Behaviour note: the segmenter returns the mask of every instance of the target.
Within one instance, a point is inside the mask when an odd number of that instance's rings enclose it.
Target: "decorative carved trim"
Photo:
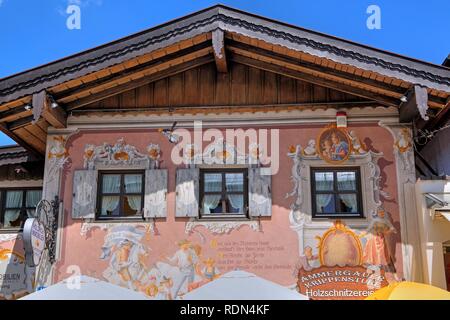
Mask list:
[[[423,120],[428,121],[429,117],[427,116],[427,112],[429,108],[428,103],[428,93],[427,88],[416,85],[415,87],[416,97],[417,108],[419,112],[421,117]]]
[[[248,221],[201,221],[193,219],[186,223],[185,229],[185,233],[190,234],[196,227],[200,226],[204,227],[214,234],[229,234],[231,231],[236,230],[243,226],[249,226],[251,230],[257,232],[261,231],[261,227],[259,221],[254,220]]]
[[[404,64],[390,62],[383,59],[344,49],[331,44],[327,44],[308,38],[272,28],[226,15],[221,13],[217,13],[203,19],[195,21],[180,27],[174,28],[167,32],[162,34],[149,37],[145,37],[145,40],[125,46],[117,50],[108,52],[95,58],[87,59],[79,63],[33,78],[29,80],[20,82],[0,90],[0,96],[7,96],[21,89],[28,89],[44,82],[48,82],[90,67],[105,63],[110,60],[116,59],[122,56],[128,56],[132,57],[135,52],[147,48],[151,46],[191,32],[194,30],[200,30],[206,33],[205,29],[215,29],[219,24],[224,31],[232,27],[242,28],[250,33],[259,33],[276,39],[280,39],[298,45],[303,45],[316,50],[338,56],[351,59],[357,62],[380,67],[388,70],[400,72],[404,74],[446,85],[450,85],[450,78],[438,75],[427,71],[415,69]]]

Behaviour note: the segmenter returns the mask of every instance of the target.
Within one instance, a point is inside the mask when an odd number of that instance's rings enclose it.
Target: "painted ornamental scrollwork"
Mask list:
[[[87,238],[89,233],[92,231],[98,229],[96,230],[108,231],[111,229],[116,228],[119,226],[129,226],[129,224],[125,223],[119,224],[121,223],[111,223],[91,222],[84,222],[81,226],[80,231],[80,235],[83,237]],[[148,221],[151,223],[134,223],[133,225],[134,227],[143,229],[147,234],[153,234],[153,236],[156,232],[154,221]]]
[[[68,162],[69,158],[68,152],[66,148],[66,144],[67,138],[61,135],[55,136],[50,139],[50,144],[48,150],[48,164],[47,179],[46,184],[51,182],[58,177],[59,170],[63,169]]]
[[[209,230],[213,234],[228,234],[232,231],[238,229],[243,226],[248,226],[252,230],[256,232],[262,231],[261,230],[260,222],[255,220],[253,221],[201,221],[193,219],[187,223],[185,229],[185,233],[189,234],[193,232],[196,227],[202,226]]]
[[[92,144],[87,144],[84,151],[84,168],[90,170],[95,169],[97,165],[110,166],[124,166],[131,165],[144,166],[147,168],[159,168],[161,153],[159,145],[151,144],[147,147],[147,154],[140,153],[135,146],[126,143],[124,139],[120,137],[114,145],[104,142],[101,146],[96,146]]]
[[[298,234],[299,248],[300,254],[303,254],[304,247],[313,232],[329,228],[330,221],[313,221],[311,213],[312,207],[311,199],[310,172],[311,167],[323,166],[327,167],[331,164],[340,164],[348,162],[361,168],[362,191],[364,192],[364,209],[366,213],[366,219],[355,221],[356,225],[363,229],[369,224],[377,210],[382,206],[383,200],[391,199],[389,193],[383,190],[381,183],[381,170],[378,164],[379,159],[383,157],[382,153],[370,151],[358,136],[355,130],[340,129],[332,125],[327,125],[317,138],[310,138],[305,148],[299,145],[289,147],[287,156],[292,159],[291,179],[293,186],[291,192],[286,194],[286,198],[294,198],[293,202],[290,207],[289,221],[292,229]]]

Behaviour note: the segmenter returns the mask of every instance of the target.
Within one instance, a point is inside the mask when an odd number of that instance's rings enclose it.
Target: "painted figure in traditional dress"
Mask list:
[[[332,155],[331,159],[334,160],[338,161],[343,160],[347,157],[349,150],[349,146],[347,142],[346,141],[342,141],[341,139],[336,132],[333,131],[331,134],[331,140],[333,144],[331,150],[331,155]]]
[[[163,277],[160,282],[158,287],[158,291],[156,296],[156,300],[173,300],[172,292],[173,282],[171,278],[168,278],[164,276]]]
[[[127,226],[118,226],[108,235],[102,250],[102,254],[101,259],[106,259],[110,257],[109,267],[104,271],[103,276],[112,283],[132,289],[139,290],[147,277],[146,272],[145,259],[147,252],[143,245],[138,241],[142,238],[143,232],[137,232],[140,231]]]
[[[310,246],[306,246],[304,249],[303,255],[300,255],[299,260],[295,269],[295,276],[297,275],[299,270],[302,269],[306,271],[310,271],[316,267],[318,267],[321,265],[317,263],[319,258],[318,254],[313,254],[313,250]]]
[[[212,257],[207,259],[203,261],[204,267],[197,271],[198,275],[202,277],[202,280],[193,283],[189,286],[188,291],[191,291],[200,287],[203,285],[208,283],[216,279],[220,276],[220,272],[219,270],[215,265],[215,261]]]
[[[395,233],[396,232],[395,228],[389,220],[384,209],[379,207],[366,231],[361,234],[367,238],[367,240],[364,249],[364,254],[363,259],[366,264],[371,265],[378,266],[389,272],[395,272],[394,259],[395,258],[391,252],[386,240],[386,236],[391,233]]]
[[[195,272],[196,266],[199,260],[198,255],[194,248],[189,240],[183,240],[178,243],[179,248],[174,255],[167,260],[172,264],[175,264],[179,268],[180,272],[180,277],[175,284],[174,282],[173,295],[175,298],[181,291],[187,293],[189,285],[193,283],[195,278]]]

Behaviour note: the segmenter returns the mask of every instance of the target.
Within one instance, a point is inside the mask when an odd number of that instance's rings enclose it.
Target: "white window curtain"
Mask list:
[[[227,174],[226,177],[226,183],[227,191],[230,192],[243,192],[243,175],[241,174]],[[235,209],[238,209],[238,213],[244,213],[244,198],[242,194],[228,194],[228,198],[232,207]]]
[[[131,209],[135,210],[138,213],[142,212],[141,211],[141,205],[142,201],[141,200],[141,196],[127,196],[128,203]]]
[[[40,190],[31,190],[26,192],[26,208],[33,207],[35,208],[42,198],[42,191]],[[27,209],[27,214],[29,218],[35,216],[35,209]]]
[[[142,176],[140,175],[125,175],[124,178],[125,188],[125,192],[128,193],[141,193],[142,189]],[[128,203],[131,208],[139,213],[141,210],[141,196],[127,196]]]
[[[140,175],[125,175],[124,179],[125,187],[125,192],[128,193],[140,193],[142,189],[142,176]]]
[[[22,200],[23,192],[21,191],[7,191],[6,196],[6,201],[5,208],[6,206],[4,221],[4,227],[7,228],[14,227],[10,224],[15,221],[19,218],[20,214],[20,208],[22,205]],[[17,208],[15,209],[7,209],[9,208]]]
[[[116,210],[119,204],[120,198],[119,196],[102,196],[102,210],[101,215],[119,215],[119,212]],[[102,189],[103,193],[120,193],[120,175],[103,175],[103,184]]]
[[[339,191],[348,190],[356,190],[356,180],[355,173],[351,172],[339,172],[337,182]],[[342,200],[346,207],[350,209],[349,213],[350,212],[354,213],[357,212],[357,198],[355,194],[339,194],[340,199]]]
[[[332,204],[333,196],[332,194],[316,194],[316,208],[317,212],[324,213],[330,212],[326,209],[328,206]]]
[[[220,192],[222,189],[222,178],[221,174],[204,174],[204,192]],[[215,208],[219,205],[221,198],[221,194],[205,194],[203,200],[203,213],[208,214],[212,213]]]

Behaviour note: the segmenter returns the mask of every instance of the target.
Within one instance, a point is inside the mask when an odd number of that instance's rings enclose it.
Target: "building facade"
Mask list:
[[[231,270],[241,269],[318,299],[358,299],[389,283],[403,280],[424,281],[423,260],[415,189],[416,179],[412,120],[421,119],[426,123],[448,109],[450,90],[450,69],[406,58],[218,5],[157,27],[50,64],[0,80],[0,116],[2,130],[44,163],[41,198],[54,203],[50,214],[57,217],[53,240],[37,267],[28,267],[24,261],[20,224],[12,226],[13,194],[3,200],[0,256],[3,297],[9,299],[64,279],[77,272],[142,292],[153,299],[177,299]],[[29,218],[35,202],[23,202]],[[25,200],[33,195],[22,194]]]

